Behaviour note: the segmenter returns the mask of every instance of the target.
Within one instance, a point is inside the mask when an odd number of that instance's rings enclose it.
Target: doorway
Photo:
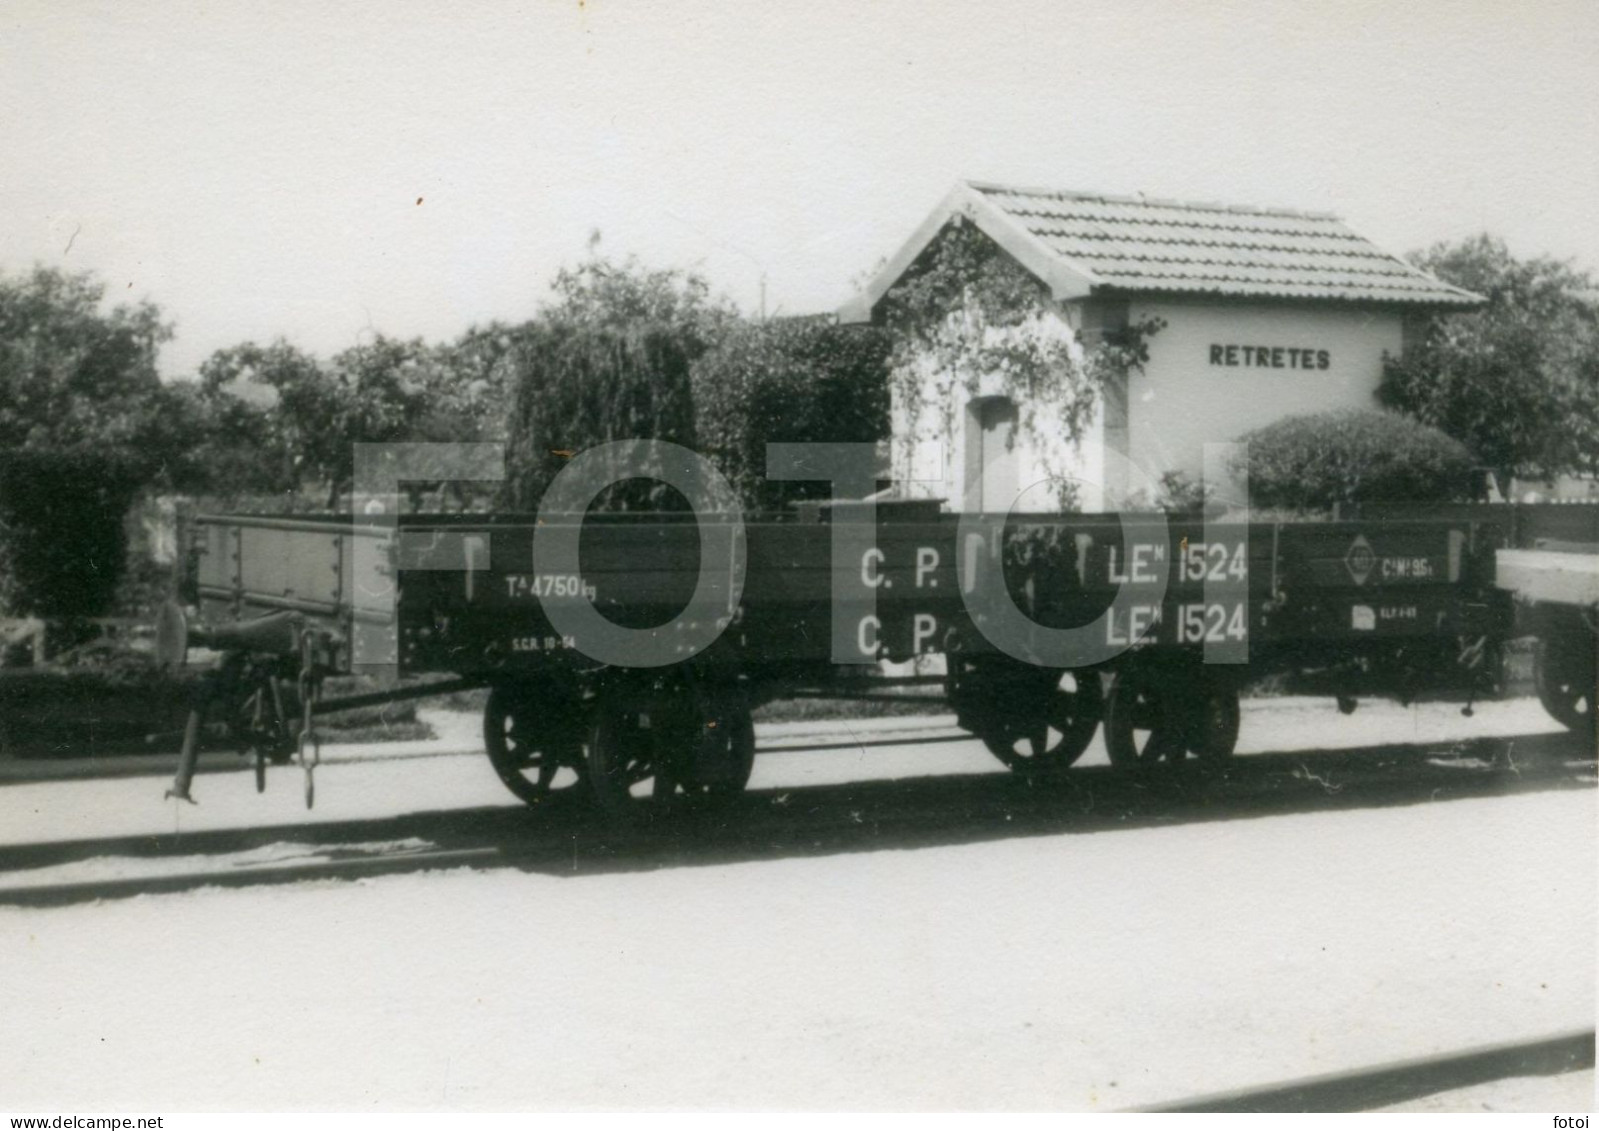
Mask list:
[[[1015,501],[1019,488],[1017,446],[1018,406],[1006,396],[976,398],[967,404],[964,509],[986,513],[1005,513]]]

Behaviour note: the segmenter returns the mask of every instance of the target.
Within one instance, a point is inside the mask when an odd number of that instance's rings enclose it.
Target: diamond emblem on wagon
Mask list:
[[[1356,585],[1364,585],[1376,564],[1376,556],[1368,541],[1361,535],[1357,534],[1345,556],[1345,564]]]

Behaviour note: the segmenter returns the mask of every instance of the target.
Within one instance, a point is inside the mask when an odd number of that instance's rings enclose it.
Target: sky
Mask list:
[[[601,254],[698,272],[745,309],[795,314],[835,310],[865,273],[902,243],[958,179],[1330,211],[1395,253],[1491,231],[1520,256],[1553,255],[1599,271],[1599,6],[1591,0],[1098,1],[679,3],[344,2],[0,0],[0,272],[15,274],[37,263],[96,273],[113,300],[152,299],[177,327],[161,359],[167,376],[189,376],[214,349],[281,336],[324,356],[382,334],[442,341],[484,321],[526,319],[545,301],[557,268],[583,260],[596,231]]]

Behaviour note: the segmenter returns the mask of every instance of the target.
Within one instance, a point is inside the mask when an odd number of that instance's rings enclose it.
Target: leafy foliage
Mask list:
[[[620,266],[595,257],[576,269],[561,271],[552,285],[558,301],[516,332],[507,360],[506,387],[509,401],[507,506],[534,511],[552,479],[574,453],[601,443],[626,439],[661,439],[693,449],[696,437],[690,368],[733,324],[737,315],[729,304],[712,298],[703,279],[682,272],[647,270],[631,259]],[[661,483],[638,481],[609,492],[595,505],[600,509],[654,509],[682,507],[682,498]]]
[[[163,386],[156,371],[156,350],[171,334],[157,307],[147,302],[103,310],[104,287],[88,275],[38,268],[21,278],[0,277],[0,611],[50,616],[99,615],[108,610],[125,562],[124,514],[133,497],[145,484],[182,478],[182,461],[174,456],[187,447],[181,396]]]
[[[139,463],[149,463],[147,433],[164,408],[156,365],[157,349],[171,334],[157,307],[146,302],[102,312],[104,286],[88,275],[39,268],[19,279],[0,277],[0,449],[116,453]]]
[[[1233,473],[1247,474],[1252,504],[1296,510],[1326,510],[1337,504],[1364,502],[1443,502],[1470,497],[1472,460],[1465,446],[1438,430],[1406,417],[1372,410],[1344,411],[1288,417],[1241,437],[1248,450]]]
[[[10,614],[55,617],[97,616],[108,614],[125,568],[127,544],[122,520],[142,484],[135,468],[115,455],[74,450],[50,451],[28,448],[0,452],[0,607]]]
[[[326,364],[281,340],[264,347],[249,343],[214,353],[201,368],[202,399],[210,436],[207,466],[214,469],[213,489],[295,491],[310,486],[326,491],[330,506],[353,485],[355,443],[471,441],[484,433],[498,389],[491,375],[510,346],[502,331],[472,331],[456,345],[439,347],[382,336],[342,352]]]
[[[697,437],[705,455],[714,460],[750,510],[776,510],[797,499],[825,497],[830,489],[826,482],[768,480],[765,471],[768,442],[874,443],[888,434],[890,338],[880,329],[837,326],[820,319],[787,319],[739,325],[692,367]]]
[[[654,324],[625,330],[540,323],[526,331],[520,341],[512,406],[507,491],[512,508],[535,511],[546,489],[568,459],[585,448],[614,440],[654,438],[692,447],[694,439],[689,360],[681,342],[669,329]],[[663,486],[657,483],[636,483],[608,495],[600,509],[659,509],[667,504]]]
[[[737,311],[725,300],[712,295],[707,280],[695,274],[674,269],[650,269],[632,256],[620,264],[595,255],[575,268],[561,268],[550,287],[557,299],[545,313],[543,319],[576,327],[624,331],[647,325],[667,328],[682,344],[691,361],[716,343],[737,322]]]
[[[938,439],[953,444],[958,412],[996,377],[1003,392],[1020,407],[1019,425],[1041,459],[1046,459],[1057,437],[1079,444],[1107,382],[1121,380],[1148,360],[1147,338],[1165,325],[1157,318],[1105,335],[1105,340],[1085,352],[1059,313],[1046,287],[972,224],[958,224],[947,229],[884,298],[885,321],[893,337],[892,391],[911,422],[932,412]],[[1063,510],[1075,506],[1075,490],[1067,477],[1051,469]],[[907,460],[916,441],[927,438],[910,428],[899,437]]]
[[[320,494],[331,508],[353,487],[355,444],[507,440],[515,453],[505,496],[530,507],[561,462],[549,449],[570,451],[606,439],[654,435],[692,444],[693,434],[686,367],[737,320],[731,306],[712,299],[704,280],[680,272],[647,270],[632,259],[619,265],[597,257],[556,275],[551,305],[526,324],[476,326],[452,342],[435,346],[381,335],[323,361],[280,339],[265,346],[250,342],[216,352],[201,366],[199,388],[183,388],[171,418],[196,422],[198,435],[190,479],[199,489],[222,494]],[[448,483],[459,504],[482,494],[469,484]],[[658,377],[666,386],[647,390]]]
[[[1183,470],[1163,471],[1154,492],[1144,489],[1133,491],[1118,509],[1125,511],[1165,512],[1171,514],[1191,514],[1219,507],[1217,500],[1218,492],[1214,484],[1193,477]]]
[[[1414,263],[1445,280],[1484,295],[1488,303],[1479,311],[1439,316],[1428,321],[1417,344],[1401,359],[1390,359],[1378,394],[1383,403],[1446,431],[1469,446],[1479,462],[1506,478],[1511,474],[1539,478],[1569,472],[1599,472],[1599,305],[1592,276],[1549,258],[1517,261],[1499,239],[1485,235],[1454,245],[1441,244],[1413,257]]]
[[[204,462],[209,474],[205,489],[216,492],[293,492],[306,480],[320,481],[319,470],[337,460],[337,439],[332,430],[336,412],[334,397],[316,360],[280,339],[265,348],[250,342],[215,352],[200,366],[199,409],[207,423]]]

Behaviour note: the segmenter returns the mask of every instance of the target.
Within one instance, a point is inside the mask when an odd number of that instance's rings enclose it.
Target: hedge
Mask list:
[[[792,318],[739,326],[692,366],[697,438],[741,496],[745,508],[776,511],[799,499],[827,497],[831,488],[827,481],[774,480],[765,476],[767,443],[875,443],[889,434],[889,360],[891,343],[885,331],[872,327],[836,326],[819,319]]]
[[[124,519],[144,479],[128,462],[113,456],[72,452],[0,451],[0,613],[13,616],[70,617],[106,615],[110,611],[128,559]]]
[[[1234,474],[1247,474],[1251,500],[1254,505],[1302,510],[1325,510],[1341,504],[1376,502],[1446,502],[1470,498],[1473,461],[1468,448],[1441,431],[1408,418],[1373,410],[1347,410],[1285,418],[1240,438],[1248,447],[1246,455],[1233,463]]]

